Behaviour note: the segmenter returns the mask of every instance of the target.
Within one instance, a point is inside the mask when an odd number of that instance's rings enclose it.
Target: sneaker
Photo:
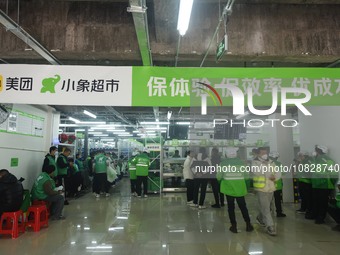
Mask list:
[[[187,205],[189,205],[193,204],[193,201],[189,201],[188,200]]]
[[[282,213],[277,213],[277,217],[286,217],[286,214]]]
[[[296,210],[296,213],[301,214],[305,214],[306,212],[306,210],[298,209],[300,210]]]
[[[62,215],[60,216],[59,216],[58,220],[65,220],[66,218],[66,217]]]
[[[248,232],[252,232],[254,229],[253,225],[251,223],[247,223],[246,227],[246,231]]]
[[[257,216],[256,219],[257,222],[260,226],[265,227],[265,223]]]
[[[110,193],[106,193],[105,196],[108,197],[110,196]]]
[[[218,204],[215,204],[210,206],[213,208],[220,208],[222,207]]]
[[[141,196],[139,195],[136,197],[141,198]]]
[[[267,227],[267,233],[272,236],[276,236],[277,234],[274,228],[275,227]]]
[[[236,223],[234,226],[234,224],[228,229],[233,233],[238,233]]]
[[[137,197],[138,196],[136,192],[135,193],[134,191],[133,196]]]
[[[100,198],[100,194],[95,194],[96,199],[97,198]]]
[[[202,205],[201,207],[201,205],[197,208],[200,209],[206,209],[206,206]]]
[[[305,219],[312,220],[316,219],[315,218],[311,213],[306,213],[305,215]]]
[[[147,198],[148,196],[149,195],[144,195],[144,198]]]
[[[197,207],[198,205],[193,203],[188,206],[192,207]]]

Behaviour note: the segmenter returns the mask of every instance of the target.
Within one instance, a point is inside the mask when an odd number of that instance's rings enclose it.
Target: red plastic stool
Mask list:
[[[23,213],[20,209],[19,211],[13,212],[4,212],[1,217],[0,228],[0,234],[8,234],[12,235],[12,239],[14,239],[18,237],[19,236],[19,232],[25,233],[25,225]],[[6,223],[3,227],[3,221],[6,220]],[[21,220],[21,222],[18,221]]]
[[[28,221],[26,222],[26,226],[28,227],[32,227],[34,232],[38,232],[42,226],[44,226],[48,227],[48,212],[46,206],[47,205],[33,205],[29,207],[27,213],[28,217]],[[33,215],[33,219],[31,219],[31,212]]]
[[[50,202],[49,202],[42,200],[33,200],[32,205],[45,205],[47,209],[48,215],[49,217],[50,213]]]

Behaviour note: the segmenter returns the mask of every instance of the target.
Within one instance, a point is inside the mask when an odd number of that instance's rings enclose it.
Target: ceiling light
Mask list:
[[[112,132],[116,133],[121,132],[125,132],[125,129],[116,129],[118,130],[113,130]]]
[[[152,127],[148,128],[144,128],[147,130],[167,130],[167,127],[156,127],[150,128]]]
[[[93,118],[97,118],[98,117],[94,114],[88,111],[84,110],[83,113]]]
[[[153,124],[162,125],[168,125],[171,123],[167,122],[140,122],[141,125],[155,125]]]
[[[110,135],[106,134],[98,134],[94,135],[94,137],[107,137]]]
[[[79,120],[72,117],[69,117],[68,119],[78,124],[79,123],[81,122]]]
[[[86,130],[84,129],[75,129],[75,132],[84,132]]]
[[[96,135],[97,134],[103,134],[103,132],[88,132],[88,134]]]
[[[59,127],[77,127],[80,125],[74,124],[59,124]]]
[[[99,124],[97,125],[101,124],[105,124],[107,122],[98,122],[92,121],[94,122],[88,121],[83,121],[85,122],[81,121],[80,124]]]
[[[178,18],[177,30],[178,30],[180,35],[183,36],[184,36],[188,28],[191,14],[193,4],[193,0],[180,0],[180,4]]]
[[[134,135],[130,134],[118,134],[118,136],[123,137],[130,137]]]
[[[177,125],[190,125],[190,122],[176,122]]]
[[[134,130],[136,131],[131,131],[134,133],[139,133],[141,131]]]

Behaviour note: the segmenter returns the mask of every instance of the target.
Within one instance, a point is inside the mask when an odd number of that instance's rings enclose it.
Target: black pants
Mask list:
[[[186,183],[185,181],[186,186],[187,202],[193,201],[194,199],[194,180],[192,179],[186,179]]]
[[[281,214],[282,212],[282,190],[278,190],[274,191],[274,199],[276,211],[277,214]]]
[[[137,192],[136,186],[137,184],[137,180],[135,179],[130,179],[131,193],[133,193]]]
[[[335,220],[338,225],[340,225],[340,208],[329,206],[328,208],[328,212],[333,219]]]
[[[110,185],[110,184],[107,180],[107,173],[95,173],[93,181],[93,191],[98,194],[100,194],[101,191],[104,191],[105,193],[109,193]]]
[[[220,185],[217,179],[215,178],[209,180],[212,187],[213,194],[215,199],[215,204],[220,205],[224,205],[224,194],[222,193],[220,193]]]
[[[316,221],[323,221],[325,218],[327,213],[329,196],[331,191],[330,189],[313,189],[313,207],[312,214],[315,218]]]
[[[142,183],[143,185],[143,194],[146,195],[148,194],[148,176],[137,176],[137,181],[136,185],[137,193],[138,196],[141,196],[142,192]]]
[[[82,186],[83,181],[82,177],[81,172],[78,172],[73,175],[72,174],[71,180],[71,184],[70,193],[73,195],[78,193],[78,188],[81,184]]]
[[[313,206],[312,191],[312,185],[311,183],[299,182],[299,192],[301,199],[301,207],[300,209],[307,212],[307,213],[311,213],[312,211]]]
[[[208,179],[200,178],[195,178],[194,181],[194,204],[196,204],[198,203],[198,199],[199,189],[201,189],[199,203],[199,204],[201,207],[204,203],[208,181]]]
[[[239,208],[240,208],[243,218],[244,219],[246,223],[250,223],[250,219],[247,207],[246,206],[245,197],[235,197],[226,195],[226,197],[228,205],[228,212],[231,225],[232,224],[236,224],[235,209],[235,205],[234,201],[236,200]]]
[[[65,193],[65,197],[69,196],[69,195],[71,191],[71,183],[70,176],[66,175],[58,175],[57,182],[58,180],[58,186],[60,186],[64,184]]]

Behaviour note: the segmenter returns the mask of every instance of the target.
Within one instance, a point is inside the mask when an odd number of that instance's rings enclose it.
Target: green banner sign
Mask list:
[[[308,89],[311,94],[311,98],[306,105],[340,105],[340,74],[339,69],[315,68],[178,68],[156,67],[133,67],[132,88],[132,106],[160,106],[187,107],[195,105],[199,105],[201,94],[206,92],[201,87],[208,85],[215,89],[215,90],[220,97],[224,106],[231,106],[233,102],[231,92],[223,88],[223,85],[233,85],[242,90],[247,101],[247,90],[250,88],[253,94],[253,103],[257,106],[271,106],[273,97],[272,91],[275,86],[280,93],[280,89],[285,87],[302,88]],[[210,93],[213,95],[208,97],[208,105],[216,105],[216,99],[212,98],[217,94]],[[303,96],[293,92],[290,98],[298,98]]]

